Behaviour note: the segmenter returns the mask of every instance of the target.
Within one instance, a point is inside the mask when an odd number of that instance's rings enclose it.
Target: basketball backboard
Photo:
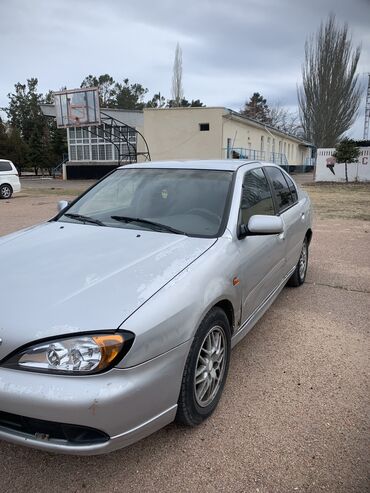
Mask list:
[[[60,128],[77,127],[95,125],[101,125],[98,88],[96,87],[91,88],[86,88],[54,92],[54,99],[55,105],[57,126]]]

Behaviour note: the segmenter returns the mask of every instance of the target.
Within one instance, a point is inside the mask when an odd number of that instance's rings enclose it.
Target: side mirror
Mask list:
[[[247,225],[243,224],[240,226],[239,237],[242,238],[246,236],[259,235],[268,235],[279,234],[284,231],[284,226],[281,217],[269,215],[253,215],[249,220]]]
[[[69,202],[65,200],[62,200],[58,202],[57,205],[58,212],[60,212],[66,208],[67,206],[68,208]]]

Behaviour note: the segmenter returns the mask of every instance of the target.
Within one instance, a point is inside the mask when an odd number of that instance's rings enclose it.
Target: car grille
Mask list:
[[[109,436],[104,432],[88,427],[77,425],[54,422],[27,417],[0,411],[0,430],[11,432],[17,432],[39,440],[52,441],[62,441],[67,442],[72,445],[87,445],[105,442],[109,440]]]

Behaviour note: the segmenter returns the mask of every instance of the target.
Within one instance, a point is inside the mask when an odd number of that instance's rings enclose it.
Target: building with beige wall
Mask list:
[[[215,159],[236,158],[259,159],[276,163],[280,165],[299,166],[310,164],[311,145],[305,141],[243,116],[238,113],[223,107],[188,107],[184,108],[144,109],[144,134],[149,146],[152,160],[191,159]]]
[[[149,147],[151,160],[196,159],[217,159],[238,158],[273,162],[287,168],[307,166],[311,164],[311,145],[303,140],[256,121],[224,107],[182,107],[178,108],[148,109],[134,111],[118,109],[104,109],[105,114],[131,127],[126,129],[126,139],[137,151],[138,161],[145,160],[145,143],[135,129],[142,133]],[[68,158],[63,165],[63,177],[68,178],[98,178],[117,166],[119,157],[118,148],[124,151],[128,144],[124,142],[117,136],[110,141],[106,138],[110,127],[104,122],[101,127],[72,127],[67,129],[68,151]],[[49,116],[55,116],[55,105],[42,105],[43,113]]]

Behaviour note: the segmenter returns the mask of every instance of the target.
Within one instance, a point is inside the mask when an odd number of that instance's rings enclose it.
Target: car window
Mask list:
[[[277,201],[278,211],[281,212],[291,206],[294,202],[292,194],[290,190],[283,174],[281,170],[277,168],[273,167],[266,167],[267,174],[270,177]]]
[[[95,191],[94,200],[81,200],[79,213],[89,215],[114,210],[128,208],[131,204],[136,191],[143,181],[143,177],[138,174],[131,174],[130,180],[126,180],[127,176],[122,174],[120,175],[115,174],[115,179],[105,180],[102,183],[103,186],[97,185],[94,190]]]
[[[267,179],[262,169],[261,168],[257,168],[246,173],[243,182],[242,188],[241,211],[240,210],[241,220],[240,218],[242,224],[247,224],[251,216],[256,214],[265,215],[274,215],[275,213],[273,201],[269,184]]]
[[[3,171],[12,171],[12,167],[10,163],[8,162],[3,162],[5,161],[1,162],[0,163],[0,172]]]
[[[62,215],[60,220],[69,222],[77,220],[72,217],[68,218],[68,214],[79,214],[103,222],[105,226],[134,229],[150,229],[150,225],[142,222],[131,220],[135,218],[158,223],[180,231],[191,236],[214,237],[219,235],[226,220],[226,211],[234,172],[226,171],[186,169],[154,169],[138,168],[136,169],[121,169],[117,170],[105,178],[83,196],[66,211],[66,215]]]
[[[298,195],[296,187],[293,181],[289,176],[285,175],[284,176],[284,177],[286,180],[293,197],[294,203],[298,201]]]

